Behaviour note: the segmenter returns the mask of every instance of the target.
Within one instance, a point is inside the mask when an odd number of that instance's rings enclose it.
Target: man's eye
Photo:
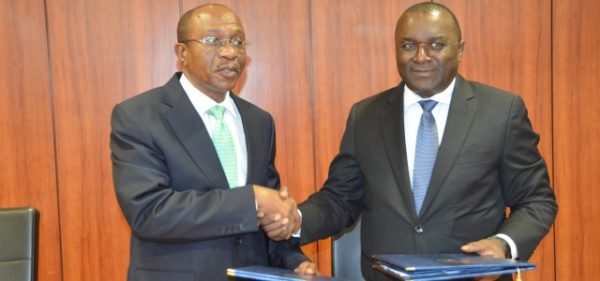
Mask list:
[[[208,45],[216,44],[220,41],[219,40],[217,37],[213,36],[208,36],[203,38],[202,37],[201,42],[204,44],[210,44]]]
[[[416,48],[416,44],[412,43],[405,43],[401,45],[402,49],[407,50],[414,50]]]
[[[230,40],[230,45],[235,46],[239,46],[243,45],[244,41],[242,39],[236,38],[234,38]]]
[[[444,43],[440,42],[432,42],[430,45],[433,50],[439,50],[443,49],[446,45]]]

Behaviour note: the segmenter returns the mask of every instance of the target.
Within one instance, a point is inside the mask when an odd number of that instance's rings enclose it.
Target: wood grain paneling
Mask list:
[[[553,166],[552,149],[552,115],[551,70],[551,9],[550,2],[545,0],[527,1],[506,1],[502,0],[484,1],[464,1],[437,1],[449,7],[456,15],[461,25],[465,49],[460,72],[468,79],[479,81],[518,94],[523,97],[528,107],[529,115],[534,128],[542,136],[538,147],[546,160],[551,175]],[[531,259],[538,267],[535,271],[526,273],[524,277],[528,280],[554,280],[554,237],[552,229],[538,247],[535,254]]]
[[[523,97],[529,109],[529,115],[535,129],[541,136],[539,147],[547,160],[552,160],[551,77],[551,9],[550,2],[545,0],[525,1],[507,1],[503,0],[477,1],[461,0],[463,1],[436,1],[448,6],[456,15],[461,25],[465,49],[460,71],[466,78],[488,84],[517,94]],[[550,170],[552,170],[552,161],[548,161]]]
[[[598,254],[600,250],[600,207],[598,200],[600,193],[597,182],[600,154],[600,126],[596,123],[600,118],[600,55],[597,50],[600,43],[600,35],[597,30],[600,23],[600,2],[593,0],[555,0],[553,7],[553,74],[555,183],[560,206],[556,227],[556,280],[596,280],[600,274],[600,259]]]
[[[50,38],[56,130],[62,248],[64,267],[64,281],[95,280],[125,280],[129,249],[129,229],[116,201],[113,187],[109,147],[110,115],[113,106],[128,97],[165,83],[175,70],[175,57],[173,47],[176,37],[176,27],[180,9],[178,4],[168,0],[154,1],[131,0],[127,1],[112,0],[96,1],[58,0],[48,2],[48,21]]]
[[[312,51],[313,66],[312,71],[314,87],[313,91],[315,143],[315,164],[316,182],[319,187],[325,181],[330,162],[339,150],[339,146],[351,105],[360,100],[394,86],[401,82],[397,73],[394,46],[394,32],[397,19],[407,7],[420,1],[386,1],[352,0],[347,1],[331,0],[311,1]],[[330,239],[319,241],[319,266],[322,272],[329,274],[331,261]]]
[[[209,0],[141,1],[20,0],[1,2],[0,7],[0,148],[1,186],[0,207],[31,205],[41,210],[39,280],[124,280],[129,250],[129,229],[116,202],[113,189],[109,148],[110,112],[113,106],[126,98],[166,82],[175,70],[175,27],[181,12]],[[466,77],[520,94],[526,101],[534,128],[542,136],[539,146],[552,172],[560,208],[555,232],[548,235],[532,259],[539,267],[526,275],[525,280],[591,280],[600,274],[599,242],[600,231],[593,227],[600,221],[600,209],[594,201],[600,195],[592,182],[600,149],[597,139],[600,129],[592,122],[600,117],[599,73],[600,59],[595,49],[600,40],[594,29],[599,22],[600,5],[593,0],[472,1],[464,0],[441,1],[455,12],[461,24],[466,45],[460,72]],[[419,1],[376,0],[217,0],[228,5],[239,14],[252,45],[248,49],[250,61],[236,93],[272,113],[277,127],[277,164],[283,180],[300,203],[325,181],[330,160],[337,152],[349,108],[354,102],[395,85],[400,81],[396,71],[393,35],[396,21],[405,8]],[[330,241],[325,240],[304,248],[318,262],[323,273],[330,274]]]
[[[252,102],[272,114],[276,124],[277,136],[277,148],[276,165],[280,173],[282,185],[287,185],[296,201],[301,202],[315,191],[314,174],[313,127],[313,114],[310,75],[310,40],[307,1],[286,1],[274,0],[248,1],[239,0],[221,1],[188,1],[183,4],[184,12],[201,4],[216,2],[225,4],[237,13],[245,29],[246,37],[251,43],[247,50],[250,59],[243,76],[236,90],[239,96]],[[314,260],[317,259],[315,245],[308,245],[302,248],[306,254]]]
[[[27,206],[32,206],[38,209],[40,213],[38,264],[38,280],[56,281],[61,280],[60,246],[57,199],[57,193],[51,99],[46,22],[43,0],[25,0],[21,1],[0,1],[0,160],[0,208]],[[0,243],[12,243],[9,241],[1,241]]]

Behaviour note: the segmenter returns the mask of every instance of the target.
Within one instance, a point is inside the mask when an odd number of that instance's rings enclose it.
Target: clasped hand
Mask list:
[[[261,186],[253,185],[257,206],[257,216],[259,223],[270,239],[276,241],[287,240],[300,228],[301,220],[297,210],[297,205],[293,198],[289,194],[286,187],[282,187],[279,191]]]

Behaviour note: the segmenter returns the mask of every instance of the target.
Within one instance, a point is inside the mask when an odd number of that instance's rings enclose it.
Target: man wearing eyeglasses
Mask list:
[[[279,193],[279,175],[274,166],[275,144],[274,122],[268,113],[232,94],[231,89],[235,86],[246,63],[246,40],[243,28],[237,16],[227,6],[212,4],[198,7],[184,14],[179,21],[175,49],[180,71],[165,85],[129,99],[114,108],[112,118],[111,146],[115,189],[120,206],[132,230],[128,280],[227,280],[226,268],[250,265],[264,265],[295,269],[304,273],[314,274],[317,268],[300,251],[297,239],[276,243],[269,240],[259,225],[258,217],[277,217],[291,227],[300,224],[298,220],[290,220],[297,211],[295,201]]]

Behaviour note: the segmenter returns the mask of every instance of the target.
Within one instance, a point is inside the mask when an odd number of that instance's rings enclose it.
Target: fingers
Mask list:
[[[286,240],[291,238],[291,236],[289,232],[286,228],[280,227],[281,228],[276,228],[268,230],[265,229],[265,231],[267,234],[267,235],[271,240],[278,241]]]
[[[282,186],[280,190],[279,191],[279,195],[282,200],[284,200],[288,199],[289,195],[288,191],[287,186]]]
[[[262,220],[261,226],[267,234],[269,238],[275,241],[278,241],[290,239],[293,233],[294,233],[293,229],[290,225],[289,218],[280,218],[278,215],[276,219],[268,220]]]
[[[263,228],[263,229],[267,231],[271,231],[276,229],[285,228],[285,226],[289,223],[289,219],[283,219],[282,220],[281,215],[277,214],[275,215],[266,217],[259,219],[259,223]]]
[[[294,271],[301,274],[308,275],[314,275],[318,274],[318,269],[316,264],[312,262],[308,261],[304,261],[306,262],[302,262]]]
[[[300,226],[300,219],[298,214],[297,205],[293,199],[289,194],[287,187],[282,187],[279,191],[269,188],[253,185],[257,206],[257,218],[259,223],[271,240],[279,241],[289,239],[293,233],[297,232]]]
[[[485,256],[501,258],[505,258],[506,256],[504,245],[500,242],[495,239],[491,238],[488,238],[477,241],[468,243],[462,246],[461,249],[463,252],[470,253],[475,253],[481,256]]]

